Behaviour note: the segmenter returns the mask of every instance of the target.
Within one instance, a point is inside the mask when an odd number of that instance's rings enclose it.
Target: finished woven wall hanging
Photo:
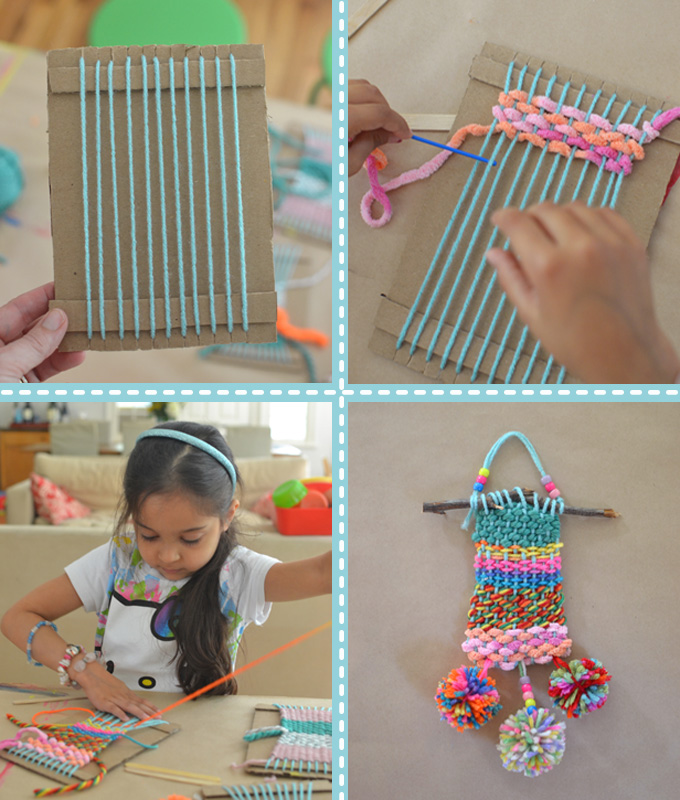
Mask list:
[[[170,46],[59,49],[48,54],[48,90],[50,182],[56,298],[51,305],[66,310],[70,324],[61,350],[115,350],[199,346],[236,342],[276,341],[276,302],[272,254],[272,195],[264,85],[264,61],[262,45]]]
[[[388,179],[381,176],[393,172],[388,164],[378,180],[376,155],[366,161],[371,187],[360,204],[363,219],[374,228],[387,223],[401,200],[389,192],[427,177],[429,192],[419,212],[390,289],[381,300],[370,345],[374,352],[431,378],[446,382],[485,380],[490,383],[560,383],[570,378],[529,332],[506,299],[485,256],[488,248],[509,246],[490,219],[492,211],[508,206],[523,208],[545,201],[565,203],[579,198],[591,206],[609,206],[624,215],[645,245],[648,241],[680,152],[680,107],[510,49],[487,43],[470,67],[470,81],[448,142],[490,160],[486,165],[443,150],[420,167]]]
[[[479,729],[501,710],[500,696],[490,672],[494,669],[518,670],[524,704],[501,725],[499,749],[504,768],[533,778],[548,771],[560,762],[564,753],[566,725],[560,717],[577,718],[603,706],[608,697],[610,676],[598,660],[590,658],[568,660],[572,645],[563,604],[560,528],[563,513],[617,517],[616,512],[565,507],[560,491],[543,467],[529,439],[514,430],[501,437],[490,450],[476,480],[463,529],[474,521],[473,541],[475,545],[475,585],[462,647],[472,665],[453,669],[440,681],[435,698],[442,719],[458,730]],[[518,439],[526,448],[538,470],[544,490],[542,494],[517,487],[511,490],[486,491],[491,464],[500,447],[510,439]],[[537,707],[527,669],[531,664],[553,664],[548,692],[553,701],[554,710]],[[464,506],[462,501],[426,504],[424,510],[438,512]]]

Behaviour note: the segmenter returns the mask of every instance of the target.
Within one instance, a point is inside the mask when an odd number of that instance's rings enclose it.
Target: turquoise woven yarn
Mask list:
[[[4,147],[0,146],[0,215],[4,214],[7,209],[9,209],[18,198],[24,186],[24,178],[18,156],[12,151]]]

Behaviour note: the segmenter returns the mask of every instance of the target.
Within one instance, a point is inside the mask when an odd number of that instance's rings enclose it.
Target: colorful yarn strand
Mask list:
[[[627,175],[632,172],[633,160],[642,160],[644,156],[643,143],[647,144],[657,138],[663,128],[680,117],[680,106],[657,114],[651,122],[645,121],[640,128],[628,123],[613,125],[607,119],[595,114],[588,115],[580,109],[558,103],[550,98],[542,95],[531,97],[524,90],[500,91],[497,105],[493,106],[492,112],[496,122],[489,125],[470,124],[456,131],[447,144],[458,150],[469,136],[484,136],[491,130],[495,133],[504,133],[511,140],[518,136],[520,140],[563,156],[587,160],[607,171]],[[369,226],[375,228],[384,226],[392,218],[392,208],[387,193],[403,186],[429,177],[441,167],[452,154],[452,150],[443,150],[418,168],[409,170],[381,185],[378,178],[378,170],[387,165],[382,151],[371,152],[365,163],[369,179],[370,189],[362,198],[360,209],[362,217]],[[371,211],[373,202],[378,202],[383,208],[382,216],[374,218]]]
[[[21,721],[7,713],[7,718],[21,729],[14,739],[0,742],[0,750],[5,749],[30,764],[35,764],[49,769],[60,775],[71,777],[81,768],[90,764],[96,765],[100,771],[95,777],[77,782],[66,786],[33,790],[36,798],[85,790],[98,785],[107,773],[107,767],[96,756],[111,743],[120,738],[130,738],[125,731],[134,726],[145,727],[163,722],[163,720],[132,720],[122,724],[114,715],[102,715],[85,708],[74,707],[69,709],[44,710],[37,712],[29,724]],[[68,723],[40,724],[35,721],[39,715],[59,713],[64,711],[85,711],[88,715],[88,720],[74,724]],[[21,738],[25,733],[35,733],[35,737]],[[135,743],[144,747],[157,747],[146,745],[133,739]]]

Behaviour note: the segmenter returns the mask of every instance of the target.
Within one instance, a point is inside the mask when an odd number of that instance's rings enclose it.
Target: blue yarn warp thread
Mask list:
[[[16,153],[6,148],[0,146],[0,215],[4,214],[13,204],[19,197],[24,186],[24,178],[19,159]]]

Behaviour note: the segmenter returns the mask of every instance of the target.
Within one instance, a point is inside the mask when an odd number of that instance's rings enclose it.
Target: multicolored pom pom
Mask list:
[[[501,708],[498,691],[495,687],[495,681],[487,676],[486,670],[475,666],[462,666],[451,671],[448,676],[440,681],[435,697],[442,719],[460,730],[479,728],[493,717]]]
[[[565,711],[568,717],[576,718],[602,707],[607,700],[609,689],[608,681],[612,678],[603,667],[600,661],[593,659],[572,660],[568,663],[556,657],[554,661],[558,668],[553,671],[550,677],[549,695],[553,698],[553,704]]]
[[[565,722],[557,723],[549,710],[542,708],[533,708],[529,710],[524,708],[511,715],[500,727],[500,740],[498,747],[504,767],[509,771],[521,773],[529,777],[535,777],[550,770],[562,760],[565,747]]]

